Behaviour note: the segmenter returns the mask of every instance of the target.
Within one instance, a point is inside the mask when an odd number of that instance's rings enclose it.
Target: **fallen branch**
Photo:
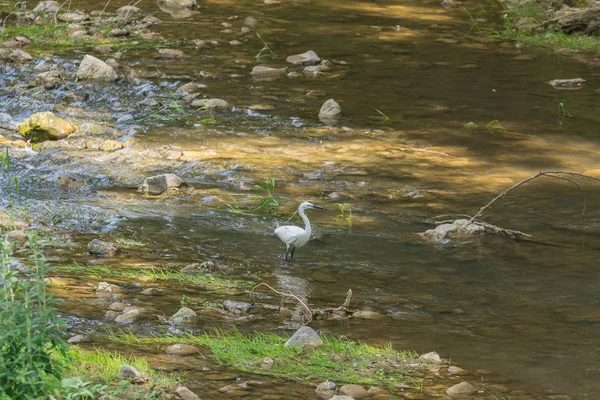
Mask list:
[[[282,292],[275,289],[269,285],[263,282],[253,287],[250,292],[250,297],[252,301],[252,295],[256,289],[262,286],[265,286],[273,292],[282,296],[282,303],[285,298],[288,297],[294,298],[296,300],[305,308],[306,312],[306,320],[302,325],[308,325],[313,319],[313,311],[296,295],[290,292],[288,293]]]

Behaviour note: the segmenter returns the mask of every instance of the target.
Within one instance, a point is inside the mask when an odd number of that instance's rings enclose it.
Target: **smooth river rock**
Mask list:
[[[183,326],[195,323],[198,319],[197,314],[192,310],[186,307],[182,307],[172,316],[169,322],[177,326]]]
[[[98,239],[94,239],[88,243],[87,248],[88,253],[92,254],[92,255],[108,257],[112,257],[120,253],[120,249],[115,245],[111,243]]]
[[[467,382],[462,382],[453,386],[452,386],[446,390],[446,392],[449,396],[454,397],[468,396],[476,392],[477,392],[477,390],[474,386]]]
[[[88,54],[83,59],[77,71],[76,75],[79,80],[94,80],[110,82],[118,80],[118,76],[114,69],[103,61],[95,57]]]
[[[61,4],[56,1],[41,1],[33,10],[34,12],[39,13],[54,13],[58,12],[61,8]]]
[[[209,99],[200,99],[194,100],[191,104],[191,106],[199,108],[205,108],[215,110],[229,110],[232,108],[231,104],[226,101],[222,99],[216,98]]]
[[[315,391],[318,397],[324,400],[327,400],[331,398],[337,394],[337,387],[335,383],[330,381],[326,381],[321,383],[316,387]]]
[[[322,106],[319,113],[319,119],[324,122],[328,123],[330,122],[337,121],[341,115],[341,108],[339,104],[333,99],[328,99]]]
[[[310,65],[318,63],[322,60],[314,51],[310,50],[305,53],[294,55],[287,57],[286,61],[294,65]]]
[[[140,17],[143,11],[139,8],[134,6],[124,6],[118,9],[117,9],[115,13],[117,17],[127,19],[132,19]]]
[[[294,334],[285,344],[285,348],[296,347],[300,347],[305,350],[317,347],[324,345],[319,335],[314,329],[307,326],[303,326],[297,330]]]
[[[196,0],[159,0],[160,4],[166,7],[175,8],[192,8],[197,6]]]
[[[57,140],[65,138],[75,130],[75,127],[71,124],[63,119],[50,112],[42,112],[31,115],[29,118],[18,124],[19,133],[33,142],[38,142],[46,140]]]
[[[251,74],[254,78],[263,79],[272,79],[284,77],[288,72],[287,68],[275,68],[263,66],[255,66],[251,72]]]
[[[123,364],[120,369],[118,376],[119,378],[128,380],[132,382],[138,383],[142,383],[146,382],[147,378],[135,368],[132,366],[127,364]]]
[[[194,393],[187,388],[183,386],[178,386],[175,390],[177,394],[181,399],[186,400],[200,400],[199,396]]]
[[[173,344],[175,345],[168,346],[166,350],[167,355],[168,354],[175,355],[187,355],[198,354],[200,350],[196,347],[192,345],[186,344]]]
[[[253,307],[250,303],[242,302],[238,302],[229,300],[225,300],[223,303],[223,309],[231,311],[235,310],[239,310],[245,312],[249,312]]]
[[[425,239],[435,242],[440,242],[448,240],[452,237],[465,237],[478,235],[485,232],[485,227],[482,226],[465,219],[459,219],[450,224],[442,224],[433,229],[428,230],[420,234]]]
[[[353,384],[347,384],[339,387],[339,394],[349,396],[357,400],[369,397],[371,396],[366,389],[359,385]]]
[[[181,187],[184,183],[183,179],[174,174],[164,174],[146,178],[143,183],[141,188],[142,194],[147,195],[159,195],[163,193],[170,188],[177,188]]]
[[[441,358],[437,352],[433,351],[433,352],[426,353],[422,355],[418,358],[419,361],[429,363],[435,364],[439,364],[443,363]]]

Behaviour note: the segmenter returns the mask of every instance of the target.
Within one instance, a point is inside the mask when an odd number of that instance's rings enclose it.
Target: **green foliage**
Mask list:
[[[28,277],[23,277],[13,266],[14,258],[12,254],[11,244],[5,240],[0,244],[1,274],[3,284],[0,289],[0,399],[33,399],[47,394],[63,378],[68,345],[62,338],[63,322],[53,307],[56,301],[47,291],[46,279],[48,267],[35,236],[30,234],[27,245],[28,259]]]
[[[255,57],[258,59],[265,58],[274,58],[278,57],[276,55],[257,31],[256,35],[260,41],[263,45],[263,48],[259,50]]]
[[[474,122],[470,121],[470,122],[464,124],[464,127],[470,130],[476,129],[479,127]]]
[[[94,399],[109,387],[107,385],[99,384],[93,385],[92,382],[85,380],[82,377],[77,376],[69,378],[66,378],[61,381],[61,388],[64,393],[64,400],[79,400]]]
[[[390,118],[383,112],[376,108],[374,108],[375,111],[380,114],[380,116],[381,120],[386,121],[390,120]]]
[[[503,128],[499,120],[498,119],[494,119],[487,124],[486,127],[489,132],[493,134],[501,132],[503,129]]]
[[[216,361],[242,371],[308,382],[309,377],[335,381],[337,383],[353,383],[369,385],[398,385],[409,382],[414,384],[419,381],[408,376],[408,364],[416,361],[416,353],[408,351],[397,351],[390,345],[379,347],[352,341],[339,339],[329,336],[322,337],[324,345],[312,351],[304,352],[297,348],[287,348],[283,346],[287,339],[274,334],[255,333],[247,337],[237,331],[232,334],[220,332],[198,336],[188,335],[175,337],[163,335],[155,337],[139,338],[130,333],[124,334],[109,333],[109,340],[132,345],[185,343],[208,347]],[[260,368],[262,361],[268,357],[274,360],[274,366],[267,371]]]
[[[571,118],[573,117],[571,113],[567,110],[566,109],[563,102],[562,102],[557,98],[555,98],[558,104],[557,114],[558,120],[559,125],[562,126],[562,124],[565,118]]]
[[[243,209],[237,201],[233,199],[232,203],[226,203],[226,207],[231,211],[237,213],[245,213],[270,212],[280,206],[279,203],[274,197],[274,192],[276,184],[275,178],[270,178],[259,184],[254,185],[253,189],[260,193],[256,196],[255,196],[253,201],[247,209]]]
[[[351,204],[347,203],[337,203],[337,205],[339,209],[338,216],[337,214],[336,219],[346,220],[350,231],[352,230],[353,220],[352,212],[351,208]]]
[[[19,178],[15,176],[12,176],[11,165],[11,158],[9,153],[8,146],[5,146],[4,153],[0,153],[0,167],[4,172],[6,176],[6,186],[8,193],[9,206],[12,207],[14,199],[13,200],[13,195],[20,192]]]

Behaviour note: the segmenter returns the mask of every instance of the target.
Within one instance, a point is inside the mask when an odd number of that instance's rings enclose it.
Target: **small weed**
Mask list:
[[[215,124],[216,122],[216,120],[212,111],[209,107],[205,106],[200,109],[204,112],[208,112],[209,113],[209,117],[202,118],[200,121],[201,124]]]
[[[264,58],[274,58],[278,57],[276,55],[257,31],[256,35],[263,45],[263,48],[259,50],[255,57],[255,58],[259,59]]]
[[[464,127],[470,130],[474,130],[478,128],[478,125],[471,121],[469,122],[464,124]]]
[[[11,163],[11,158],[9,153],[8,146],[5,146],[3,153],[0,153],[0,167],[6,174],[6,185],[8,193],[8,206],[11,207],[13,206],[13,195],[20,193],[20,189],[19,180],[17,176],[12,176]]]
[[[558,119],[558,123],[561,127],[565,118],[571,118],[573,117],[571,113],[567,110],[566,109],[564,105],[564,102],[562,102],[557,98],[555,98],[558,104],[557,115]]]
[[[485,126],[490,133],[495,134],[500,132],[504,129],[503,128],[499,120],[497,119],[495,119],[491,121]]]
[[[383,120],[381,121],[387,121],[391,119],[384,113],[378,109],[376,108],[374,108],[375,111],[381,115],[381,117],[379,117]]]
[[[270,179],[266,180],[260,184],[254,186],[254,189],[258,191],[259,193],[263,193],[265,195],[259,195],[255,198],[258,204],[252,211],[257,211],[262,210],[268,212],[272,209],[278,207],[279,205],[278,201],[274,198],[275,182],[275,178]]]
[[[339,207],[339,212],[337,216],[336,215],[336,219],[339,219],[346,220],[350,231],[352,230],[353,221],[353,217],[351,208],[351,204],[347,203],[337,203],[338,209]]]

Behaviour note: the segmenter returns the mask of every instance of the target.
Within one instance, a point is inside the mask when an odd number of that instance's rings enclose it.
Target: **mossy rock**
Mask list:
[[[75,130],[75,127],[70,123],[50,112],[40,112],[33,115],[18,125],[19,133],[33,142],[39,142],[47,140],[59,140],[65,138]]]

